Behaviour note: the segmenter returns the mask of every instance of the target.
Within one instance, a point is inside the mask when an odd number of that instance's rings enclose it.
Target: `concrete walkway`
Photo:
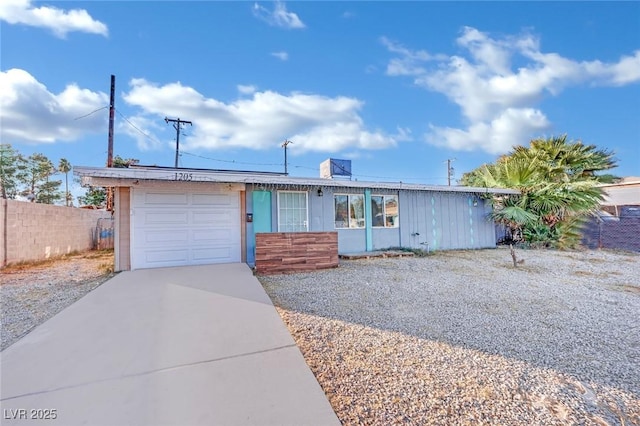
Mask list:
[[[40,326],[0,354],[2,424],[123,425],[340,425],[321,389],[261,285],[244,263],[142,270],[121,273]],[[45,410],[55,410],[55,420],[24,420],[19,417],[54,416]]]

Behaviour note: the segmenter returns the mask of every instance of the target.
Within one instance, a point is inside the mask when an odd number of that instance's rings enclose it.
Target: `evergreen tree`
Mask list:
[[[18,182],[17,171],[18,173],[17,165],[20,154],[12,148],[11,144],[0,144],[0,196],[3,198],[15,199],[18,193]]]
[[[56,171],[52,162],[43,154],[37,153],[26,158],[22,156],[18,156],[17,167],[17,177],[23,188],[21,195],[25,196],[32,202],[52,204],[63,197],[59,189],[62,181],[51,181],[50,178]]]

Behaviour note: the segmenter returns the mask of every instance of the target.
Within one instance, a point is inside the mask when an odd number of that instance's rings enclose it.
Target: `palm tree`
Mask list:
[[[572,247],[580,242],[580,228],[586,216],[596,211],[602,198],[602,190],[597,186],[599,182],[595,172],[616,167],[611,152],[596,149],[594,145],[584,145],[580,142],[567,142],[566,136],[533,140],[528,147],[517,146],[507,155],[500,157],[494,164],[484,165],[464,175],[462,179],[463,184],[484,187],[500,187],[520,190],[519,196],[494,196],[492,200],[494,207],[492,218],[510,228],[514,240],[527,242],[536,245],[555,246],[561,248]]]
[[[61,173],[65,173],[65,192],[66,206],[69,206],[71,201],[71,196],[68,189],[68,173],[72,168],[71,164],[70,163],[67,159],[63,158],[59,161],[58,169]]]

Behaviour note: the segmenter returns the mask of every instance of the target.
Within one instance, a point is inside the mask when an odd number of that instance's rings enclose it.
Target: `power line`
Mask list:
[[[200,155],[191,153],[185,151],[181,151],[182,154],[184,154],[212,161],[227,163],[246,165],[267,166],[281,166],[283,163],[265,163],[245,162],[233,160],[226,160],[213,158]]]
[[[153,142],[160,144],[161,142],[151,136],[143,131],[135,125],[125,116],[116,108],[116,112],[133,128],[148,139]]]
[[[282,166],[284,163],[268,163],[248,162],[215,158],[192,153],[183,150],[179,153],[182,155],[186,155],[212,161],[230,164],[277,167]],[[431,177],[407,177],[385,176],[358,174],[352,174],[353,177],[383,179],[391,179],[401,181],[407,181],[411,180],[420,181],[436,179],[443,179],[443,176]],[[116,108],[116,112],[131,126],[142,135],[152,141],[157,143],[161,143],[159,141],[140,129],[132,123]],[[292,164],[287,165],[293,168],[311,170],[319,172],[319,167],[314,167]]]
[[[245,162],[233,160],[228,160],[213,158],[184,151],[180,153],[207,160],[225,163],[245,165],[262,166],[282,166],[282,163],[267,163]],[[442,179],[442,176],[438,177],[400,177],[382,176],[358,174],[354,174],[355,177],[362,177],[382,179],[410,180]],[[319,171],[319,167],[314,167],[299,165],[290,165],[289,166],[294,168],[311,170],[315,171]]]
[[[76,121],[87,117],[93,114],[102,110],[111,107],[108,105],[106,105],[87,114],[74,118],[74,121]]]

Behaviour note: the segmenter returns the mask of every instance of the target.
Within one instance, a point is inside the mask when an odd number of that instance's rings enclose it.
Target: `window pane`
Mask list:
[[[364,195],[353,195],[349,196],[350,214],[350,228],[364,228]]]
[[[386,196],[385,199],[385,217],[386,215],[385,226],[388,227],[399,227],[399,222],[398,205],[397,196]]]
[[[372,196],[371,199],[372,219],[374,227],[381,227],[385,226],[385,223],[383,203],[384,197],[382,196]]]
[[[303,192],[278,192],[279,202],[278,223],[280,232],[305,232],[308,230],[307,225],[307,211],[306,198],[307,194]]]
[[[335,224],[335,228],[348,228],[348,196],[344,195],[334,195],[334,211],[335,215],[334,218]]]

